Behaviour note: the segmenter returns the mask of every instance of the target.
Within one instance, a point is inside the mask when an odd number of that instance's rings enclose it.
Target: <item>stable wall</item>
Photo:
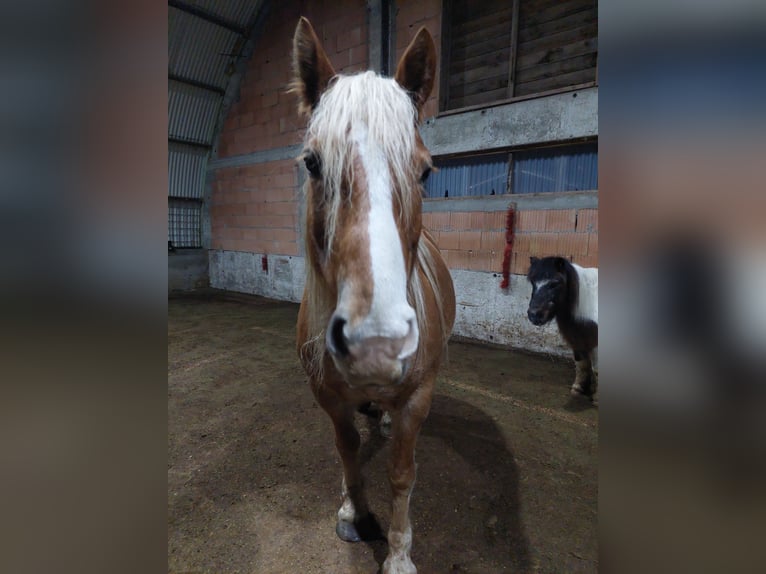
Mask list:
[[[306,15],[312,22],[336,70],[348,73],[367,69],[380,53],[380,46],[369,45],[369,24],[381,15],[375,2],[288,2],[272,7],[241,82],[240,100],[230,107],[217,148],[217,157],[210,162],[209,193],[210,234],[209,239],[210,284],[214,287],[299,302],[304,284],[304,251],[301,231],[303,168],[294,159],[299,155],[305,119],[298,117],[295,95],[289,93],[291,40],[299,15]],[[458,313],[453,334],[503,345],[557,354],[568,353],[554,327],[536,328],[526,320],[526,308],[531,290],[524,276],[531,256],[563,255],[584,266],[598,265],[598,195],[596,191],[425,200],[423,222],[436,238],[455,281]],[[587,138],[597,136],[597,87],[438,117],[438,84],[425,107],[426,120],[421,131],[426,144],[435,156]],[[391,62],[396,61],[422,24],[429,29],[440,46],[440,1],[398,2],[391,23]],[[511,286],[506,290],[499,289],[505,238],[506,212],[511,202],[517,203],[516,236],[511,264]]]

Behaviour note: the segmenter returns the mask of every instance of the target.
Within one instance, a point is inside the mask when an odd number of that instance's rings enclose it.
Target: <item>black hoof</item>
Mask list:
[[[343,520],[338,520],[336,524],[336,533],[341,540],[348,542],[359,542],[362,540],[354,524]]]
[[[336,524],[336,533],[340,539],[349,542],[354,542],[380,540],[384,538],[381,528],[373,514],[369,514],[353,523],[342,520],[338,520]]]

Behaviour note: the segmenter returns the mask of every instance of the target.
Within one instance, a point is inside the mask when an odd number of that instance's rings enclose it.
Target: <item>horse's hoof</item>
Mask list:
[[[353,523],[341,520],[338,520],[336,524],[336,533],[341,540],[348,542],[360,542],[362,539]]]
[[[417,569],[411,560],[409,556],[405,555],[403,556],[388,556],[385,561],[382,568],[382,574],[417,574]]]
[[[575,398],[589,398],[589,396],[582,388],[579,384],[577,385],[573,385],[570,390],[570,395]]]
[[[336,524],[336,533],[340,539],[349,542],[354,542],[380,540],[384,538],[383,533],[375,517],[371,513],[353,523],[339,519]]]

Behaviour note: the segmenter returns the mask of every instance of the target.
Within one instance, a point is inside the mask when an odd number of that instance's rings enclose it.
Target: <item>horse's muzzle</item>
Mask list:
[[[407,322],[407,332],[403,337],[374,335],[365,336],[348,328],[348,324],[342,317],[333,316],[328,327],[326,337],[326,347],[338,368],[350,384],[395,384],[403,380],[409,361],[407,359],[415,353],[418,343],[418,327],[414,319]]]
[[[545,309],[536,309],[534,310],[530,308],[527,313],[530,322],[537,326],[542,326],[550,320],[550,313]]]

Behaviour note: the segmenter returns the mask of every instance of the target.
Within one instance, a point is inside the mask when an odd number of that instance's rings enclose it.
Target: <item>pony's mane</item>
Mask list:
[[[305,140],[307,149],[315,146],[321,158],[322,183],[326,208],[325,235],[327,252],[331,251],[335,234],[336,218],[342,197],[341,188],[344,181],[350,188],[353,184],[352,150],[354,143],[350,135],[352,125],[364,124],[368,129],[367,138],[378,147],[388,162],[391,172],[393,196],[404,218],[402,224],[409,226],[407,194],[415,174],[411,160],[414,153],[417,111],[407,92],[394,79],[382,77],[371,71],[349,76],[336,76],[322,96],[308,124]]]
[[[366,125],[368,141],[375,143],[387,160],[391,172],[393,200],[399,207],[402,225],[411,226],[412,194],[420,191],[412,187],[417,175],[411,161],[415,150],[418,113],[409,95],[395,80],[379,76],[373,72],[365,72],[356,75],[335,77],[327,91],[323,94],[309,122],[305,139],[307,150],[315,146],[320,155],[325,208],[325,235],[327,252],[331,252],[336,225],[336,217],[342,200],[341,187],[344,181],[350,188],[353,184],[353,171],[351,163],[353,141],[350,135],[352,125],[359,123]],[[306,229],[305,238],[308,259],[306,285],[308,333],[309,338],[300,351],[309,364],[309,371],[317,380],[321,380],[325,347],[325,330],[335,303],[321,274],[315,255],[312,234]],[[436,276],[435,262],[428,247],[425,230],[419,242],[414,267],[408,281],[408,301],[414,308],[421,336],[418,355],[429,327],[426,317],[425,288],[421,281],[421,271],[432,290],[438,306],[440,327],[445,345],[449,334],[444,317],[441,294]],[[311,186],[307,181],[306,190]]]

